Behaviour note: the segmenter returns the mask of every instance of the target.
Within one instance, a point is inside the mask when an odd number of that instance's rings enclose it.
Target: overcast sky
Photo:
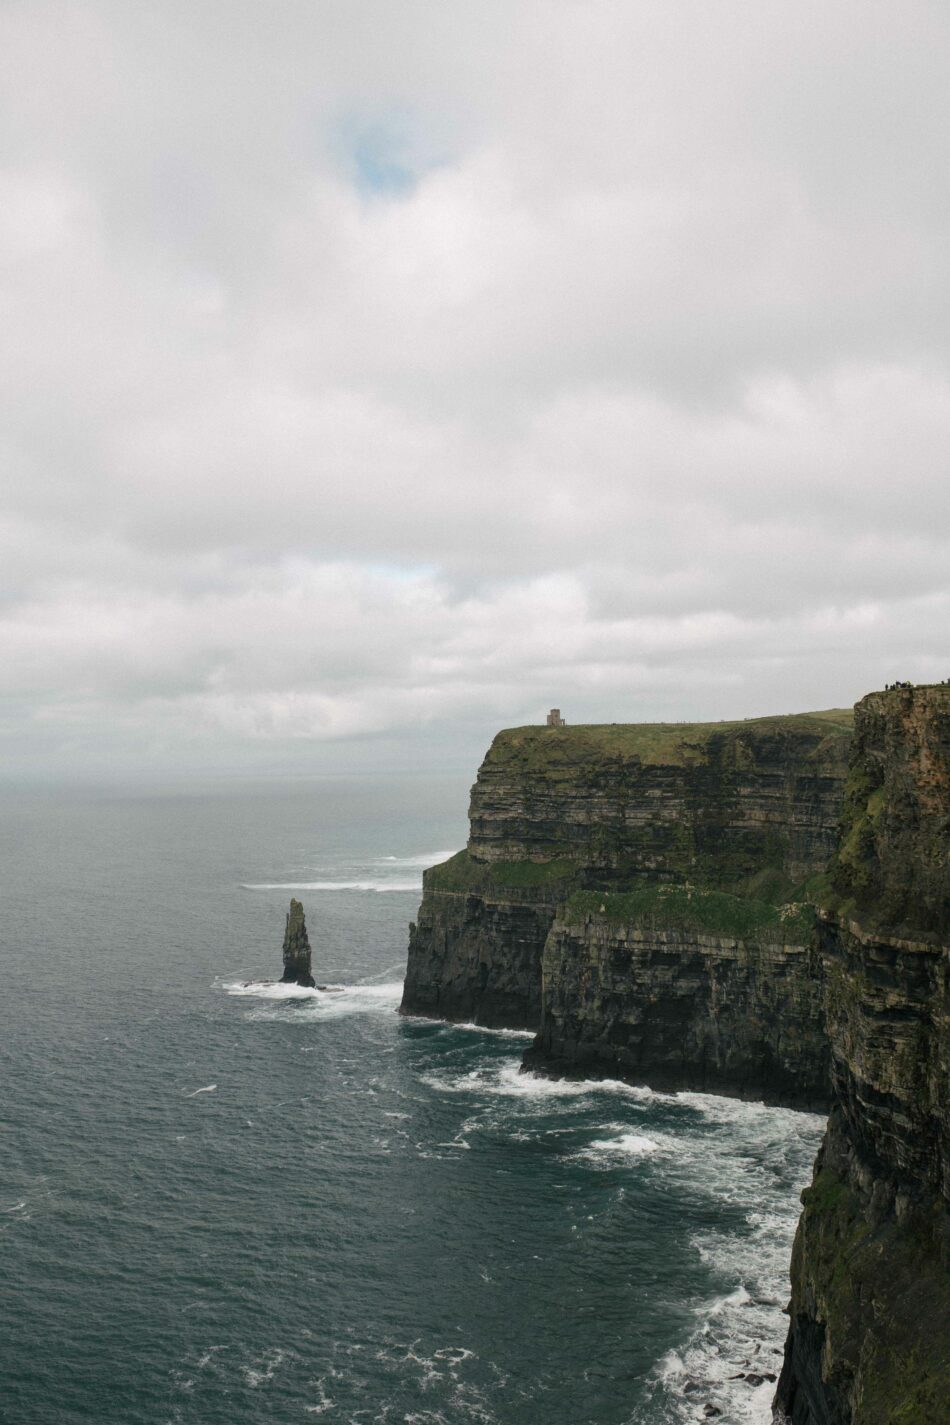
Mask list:
[[[4,776],[470,766],[497,727],[538,720],[557,703],[570,721],[711,719],[844,705],[889,679],[950,675],[950,9],[945,0],[617,0],[0,0],[0,730]]]

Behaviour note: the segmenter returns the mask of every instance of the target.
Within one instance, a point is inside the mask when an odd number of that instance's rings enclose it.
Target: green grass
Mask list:
[[[814,926],[814,907],[808,904],[776,905],[766,901],[677,885],[646,883],[632,890],[616,892],[582,891],[574,893],[567,902],[566,915],[575,922],[589,915],[597,915],[615,923],[647,922],[668,929],[694,929],[718,935],[799,944],[806,943]]]
[[[425,872],[426,890],[462,893],[518,889],[569,888],[578,874],[577,864],[570,858],[562,857],[543,861],[523,860],[486,863],[473,860],[467,850],[462,850],[445,862]]]
[[[578,869],[577,864],[570,858],[562,857],[542,862],[529,860],[507,861],[493,864],[491,868],[491,878],[494,884],[510,887],[531,887],[548,886],[573,879],[577,875]]]
[[[854,714],[848,709],[831,709],[815,712],[709,723],[578,724],[556,729],[533,725],[503,730],[495,738],[487,760],[492,763],[517,762],[543,764],[553,773],[558,764],[574,764],[579,761],[610,759],[636,760],[645,765],[689,766],[704,762],[711,738],[738,739],[744,732],[762,735],[810,734],[825,738],[852,732]]]
[[[746,937],[801,944],[814,928],[813,898],[800,896],[793,902],[782,903],[775,894],[785,886],[784,879],[773,882],[765,871],[739,895],[680,884],[660,883],[639,879],[628,889],[582,891],[576,888],[583,869],[571,858],[561,857],[545,861],[525,860],[486,863],[473,860],[467,849],[425,872],[426,891],[462,894],[500,894],[514,890],[548,890],[567,900],[567,912],[574,920],[590,914],[602,914],[614,922],[651,921],[665,928],[687,927],[739,938]]]

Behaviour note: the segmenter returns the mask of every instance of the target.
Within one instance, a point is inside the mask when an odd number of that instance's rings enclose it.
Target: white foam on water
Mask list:
[[[240,1368],[249,1387],[255,1390],[272,1379],[285,1358],[287,1352],[277,1347],[253,1365],[242,1365]]]
[[[251,891],[263,890],[312,891],[334,892],[349,891],[382,893],[391,892],[417,892],[422,890],[422,880],[420,874],[411,878],[404,876],[400,878],[366,878],[339,880],[298,881],[274,883],[242,883],[240,888]]]
[[[266,1001],[301,997],[303,1002],[295,1015],[295,1022],[334,1020],[360,1014],[386,1015],[395,1013],[402,996],[403,985],[401,981],[348,985],[318,990],[301,991],[295,987],[281,987],[298,990],[296,995],[263,994],[258,996]],[[277,1005],[264,1005],[250,1011],[247,1017],[253,1020],[285,1020],[285,1012]]]
[[[533,1041],[536,1036],[533,1030],[510,1029],[486,1026],[471,1022],[437,1021],[447,1029],[473,1032],[521,1041]]]
[[[405,857],[391,855],[380,858],[374,863],[380,865],[410,867],[416,867],[427,869],[450,859],[457,852],[452,850],[437,850],[432,852],[423,853]]]
[[[771,1420],[771,1403],[782,1358],[781,1340],[770,1340],[771,1320],[766,1318],[747,1289],[741,1286],[730,1293],[710,1299],[696,1307],[697,1325],[688,1341],[677,1350],[666,1353],[655,1369],[648,1403],[632,1417],[636,1425],[656,1425],[660,1420],[690,1422],[702,1417],[703,1406],[713,1404],[730,1425],[767,1425]]]
[[[423,1347],[421,1340],[417,1339],[407,1344],[390,1341],[373,1353],[373,1359],[397,1382],[424,1396],[431,1391],[439,1396],[428,1409],[425,1404],[390,1417],[388,1406],[372,1419],[377,1422],[392,1420],[403,1425],[497,1425],[497,1418],[488,1404],[483,1389],[469,1378],[468,1363],[479,1360],[472,1350],[456,1344],[440,1347]],[[368,1418],[368,1412],[359,1410],[349,1416],[340,1416],[354,1425]],[[503,1385],[506,1379],[502,1374],[500,1380]]]
[[[825,1116],[789,1108],[767,1105],[760,1101],[749,1101],[690,1091],[681,1091],[674,1095],[677,1102],[696,1109],[711,1121],[728,1125],[755,1125],[777,1132],[780,1136],[803,1128],[823,1131],[827,1120]]]
[[[197,1360],[196,1365],[199,1370],[206,1368],[214,1359],[216,1353],[228,1350],[227,1345],[213,1345]]]
[[[701,1419],[706,1403],[714,1405],[731,1425],[770,1425],[776,1376],[780,1373],[787,1322],[782,1311],[789,1292],[788,1265],[799,1212],[798,1189],[806,1185],[824,1122],[819,1116],[705,1095],[681,1094],[678,1099],[686,1108],[699,1110],[700,1117],[663,1141],[674,1150],[663,1155],[662,1172],[685,1193],[706,1195],[730,1207],[721,1228],[712,1228],[689,1239],[692,1247],[727,1289],[694,1304],[695,1326],[686,1339],[654,1367],[647,1404],[635,1413],[631,1425],[676,1425]]]
[[[622,1132],[616,1138],[593,1140],[588,1147],[575,1156],[596,1161],[617,1160],[627,1161],[632,1159],[650,1157],[660,1151],[660,1144],[657,1140],[644,1135],[631,1132]]]
[[[322,997],[325,993],[314,988],[303,987],[293,983],[285,983],[270,981],[221,981],[214,986],[222,989],[231,996],[246,997],[271,1000],[312,999]]]
[[[600,1094],[617,1094],[640,1102],[663,1097],[646,1088],[606,1079],[557,1079],[522,1071],[517,1060],[508,1059],[502,1063],[455,1075],[436,1072],[421,1075],[423,1082],[445,1093],[483,1093],[487,1095],[524,1099],[547,1100],[590,1098]]]
[[[199,1095],[213,1092],[217,1090],[217,1084],[213,1084],[196,1089],[184,1096],[188,1098],[192,1098]]]

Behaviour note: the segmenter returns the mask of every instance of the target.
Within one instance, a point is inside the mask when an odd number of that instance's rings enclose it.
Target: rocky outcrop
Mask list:
[[[418,921],[410,927],[410,946],[402,1009],[413,1014],[496,1027],[536,1029],[540,1023],[541,1001],[540,961],[545,941],[558,900],[556,894],[487,885],[480,890],[450,889],[434,886],[429,872]]]
[[[950,1420],[950,733],[950,687],[872,693],[858,705],[842,832],[816,942],[823,964],[826,1029],[832,1057],[833,1108],[812,1187],[807,1190],[793,1258],[791,1324],[776,1406],[796,1425],[926,1425]]]
[[[315,988],[315,981],[312,974],[311,959],[311,949],[307,934],[303,904],[292,897],[286,920],[283,948],[283,962],[284,968],[281,983],[294,983],[302,987]]]
[[[411,934],[402,1012],[494,1025],[541,1029],[543,1050],[551,1064],[578,1065],[584,1056],[608,1069],[604,1038],[598,1033],[588,1046],[556,1032],[555,1011],[542,1029],[542,955],[558,909],[582,891],[620,892],[642,885],[701,886],[774,909],[823,868],[833,848],[846,767],[851,715],[833,712],[720,724],[620,725],[561,728],[520,727],[497,735],[478,774],[470,806],[471,834],[467,850],[425,874],[422,906]],[[635,1072],[622,1053],[612,1065],[614,1072]],[[594,1030],[594,1009],[577,1027]],[[801,955],[790,951],[789,964],[804,965]]]

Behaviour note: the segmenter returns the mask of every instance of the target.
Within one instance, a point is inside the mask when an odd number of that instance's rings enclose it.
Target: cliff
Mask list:
[[[526,1056],[525,1065],[587,1075],[603,1073],[666,1090],[694,1089],[817,1109],[827,1108],[829,1093],[829,1055],[823,1023],[819,966],[809,942],[814,917],[810,907],[778,908],[700,892],[664,894],[576,896],[556,916],[543,953],[542,1021],[538,1038]]]
[[[403,1011],[539,1028],[525,1062],[553,1072],[609,1074],[667,1089],[697,1088],[830,1109],[828,1129],[804,1203],[793,1255],[789,1333],[775,1416],[798,1425],[950,1425],[950,686],[871,693],[849,714],[829,713],[716,725],[517,729],[497,736],[473,787],[469,848],[426,874],[418,924],[412,928]]]
[[[832,1060],[833,1106],[812,1187],[807,1190],[793,1258],[791,1326],[776,1403],[796,1425],[927,1425],[950,1420],[950,847],[950,687],[933,687],[871,694],[858,704],[842,828],[817,937],[825,981],[825,1019]]]
[[[749,889],[752,882],[790,889],[824,866],[834,847],[852,715],[834,711],[727,723],[607,725],[556,729],[529,727],[498,733],[480,769],[471,799],[469,854],[478,863],[575,861],[589,886],[620,885],[644,875],[673,880],[688,879],[722,888]]]
[[[602,897],[588,906],[585,891],[621,895],[658,887],[705,890],[719,897],[714,911],[707,895],[695,929],[719,934],[722,970],[701,1011],[694,1035],[709,1049],[695,1083],[753,1083],[763,1057],[775,1063],[776,1083],[797,1072],[788,1058],[794,1030],[774,1017],[802,1014],[802,1065],[815,1011],[802,917],[782,925],[777,907],[810,893],[807,883],[823,869],[834,846],[846,768],[851,714],[832,712],[714,724],[624,725],[510,729],[495,737],[472,790],[468,849],[425,875],[422,906],[412,929],[402,1011],[490,1025],[541,1029],[537,1057],[554,1067],[643,1074],[652,1066],[665,1077],[671,1065],[659,1031],[664,1021],[678,1035],[696,983],[686,976],[654,1017],[655,1029],[635,1049],[623,1018],[637,1015],[642,978],[621,991],[622,969],[609,992],[617,1012],[605,1034],[606,999],[591,993],[581,1008],[575,990],[581,976],[589,988],[594,981],[580,965],[577,948],[584,944],[606,964],[595,926]],[[748,1063],[723,1058],[728,1037],[722,992],[771,996],[773,980],[762,968],[784,958],[793,992],[761,1007],[771,1040],[766,1048],[750,1038]],[[636,909],[660,935],[639,963],[660,975],[663,957],[677,954],[661,940],[674,908],[668,899],[652,910]],[[801,1100],[817,1101],[811,1062]],[[611,924],[622,904],[629,910],[630,901],[610,901]],[[747,944],[745,930],[753,921],[758,939]]]

